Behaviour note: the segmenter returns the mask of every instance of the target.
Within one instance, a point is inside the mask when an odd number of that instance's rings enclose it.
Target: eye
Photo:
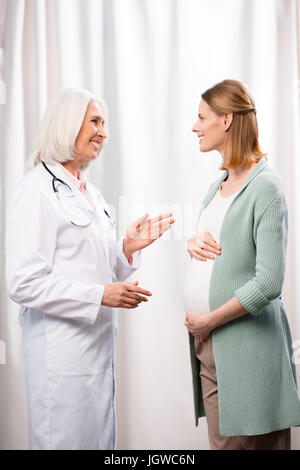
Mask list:
[[[98,120],[97,119],[94,119],[90,121],[93,122],[97,125]],[[105,121],[103,121],[101,125],[102,125],[103,128],[105,124]]]

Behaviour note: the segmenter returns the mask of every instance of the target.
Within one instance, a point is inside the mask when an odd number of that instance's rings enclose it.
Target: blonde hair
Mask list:
[[[102,108],[104,116],[106,133],[108,133],[107,129],[108,125],[108,114],[106,105],[104,100],[95,98],[88,90],[71,88],[64,90],[55,97],[48,105],[43,116],[39,132],[35,141],[34,149],[26,163],[26,169],[32,168],[41,162],[50,163],[59,162],[61,163],[75,159],[76,151],[75,142],[82,125],[88,105],[92,101],[97,101]],[[80,169],[86,169],[90,162],[85,162]]]
[[[203,93],[201,97],[211,108],[219,116],[226,114],[233,113],[233,120],[227,132],[227,136],[224,154],[224,162],[219,169],[224,170],[231,168],[236,168],[240,166],[249,167],[253,161],[258,162],[263,155],[267,159],[267,154],[263,153],[260,147],[258,139],[258,127],[256,115],[255,101],[250,91],[246,85],[240,81],[227,79],[214,85]]]

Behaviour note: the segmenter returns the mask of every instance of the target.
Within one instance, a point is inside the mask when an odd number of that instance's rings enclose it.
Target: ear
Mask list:
[[[224,115],[224,130],[226,133],[229,129],[232,123],[233,119],[233,113],[229,113]]]

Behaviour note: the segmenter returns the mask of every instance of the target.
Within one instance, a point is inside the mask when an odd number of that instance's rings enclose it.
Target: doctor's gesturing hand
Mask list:
[[[126,236],[123,242],[123,249],[125,256],[130,257],[134,252],[146,247],[152,243],[157,239],[167,230],[168,230],[175,221],[172,217],[171,219],[172,213],[163,214],[156,217],[148,220],[148,213],[145,213],[142,217],[131,223],[127,229]]]
[[[172,217],[172,213],[163,214],[148,220],[148,213],[145,213],[142,217],[131,223],[127,229],[126,235],[123,241],[123,251],[128,260],[132,257],[133,253],[146,247],[162,236],[163,233],[170,228],[175,221]],[[118,308],[136,308],[143,301],[149,300],[140,294],[151,296],[151,292],[137,286],[138,281],[133,282],[116,282],[104,286],[104,292],[102,300],[102,304],[106,306]]]

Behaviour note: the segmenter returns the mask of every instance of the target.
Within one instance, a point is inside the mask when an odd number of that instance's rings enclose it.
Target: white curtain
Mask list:
[[[188,257],[185,250],[185,236],[192,231],[195,212],[212,181],[219,176],[220,157],[217,153],[201,154],[191,129],[196,119],[201,92],[222,79],[233,78],[247,83],[255,95],[262,148],[269,154],[269,162],[282,177],[289,207],[289,240],[284,288],[284,299],[295,343],[300,339],[300,293],[297,285],[300,278],[300,206],[299,62],[299,14],[297,0],[86,0],[0,0],[4,29],[0,36],[4,53],[3,78],[6,89],[6,104],[1,105],[1,296],[0,344],[6,348],[6,364],[0,364],[0,449],[27,449],[27,424],[21,330],[17,323],[18,306],[8,299],[5,285],[4,220],[5,207],[18,181],[24,174],[24,164],[32,145],[42,113],[49,99],[60,89],[66,87],[85,87],[107,101],[110,114],[110,139],[103,154],[87,171],[87,177],[100,188],[105,197],[115,208],[121,235],[130,220],[148,210],[150,215],[171,209],[177,219],[172,232],[144,251],[142,268],[132,277],[153,293],[151,301],[133,311],[120,310],[117,355],[118,449],[209,449],[205,419],[201,419],[198,429],[194,427],[192,388],[187,334],[183,324],[185,315],[181,295],[181,286]],[[294,427],[292,435],[293,449],[300,449],[300,430]]]

